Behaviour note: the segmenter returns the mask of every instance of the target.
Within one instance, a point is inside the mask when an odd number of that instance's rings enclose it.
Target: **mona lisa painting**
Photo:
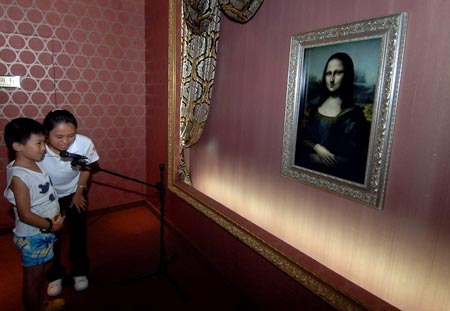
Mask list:
[[[406,14],[402,13],[291,36],[291,42],[284,129],[281,171],[282,176],[344,196],[382,210],[398,93],[406,25]]]

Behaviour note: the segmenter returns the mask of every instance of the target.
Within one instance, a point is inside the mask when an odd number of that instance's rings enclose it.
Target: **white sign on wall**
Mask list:
[[[20,76],[0,76],[0,87],[21,87],[20,84]]]

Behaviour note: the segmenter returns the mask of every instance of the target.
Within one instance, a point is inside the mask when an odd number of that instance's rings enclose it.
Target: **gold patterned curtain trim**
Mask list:
[[[193,145],[199,141],[208,117],[214,81],[219,38],[221,11],[232,20],[242,23],[246,22],[252,18],[262,4],[264,0],[184,0],[182,8],[182,58],[180,120],[179,179],[191,185],[189,173],[189,168],[185,160],[185,149]]]
[[[264,0],[242,0],[238,1],[228,0],[219,0],[220,9],[224,14],[226,16],[230,19],[236,22],[241,23],[247,23],[256,13],[261,6]]]

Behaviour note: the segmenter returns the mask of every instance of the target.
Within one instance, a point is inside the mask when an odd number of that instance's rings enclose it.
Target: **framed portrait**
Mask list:
[[[328,191],[382,210],[387,178],[401,72],[407,21],[407,13],[391,15],[347,24],[291,36],[282,154],[281,175],[302,183]]]

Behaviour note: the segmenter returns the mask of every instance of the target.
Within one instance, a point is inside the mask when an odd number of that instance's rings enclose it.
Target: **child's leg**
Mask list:
[[[87,211],[78,212],[77,208],[71,207],[73,194],[59,199],[60,207],[64,208],[64,214],[66,217],[65,224],[69,234],[69,258],[71,265],[71,276],[87,276],[89,271],[89,258],[87,252]],[[83,196],[87,201],[87,193],[85,190]]]
[[[46,263],[30,267],[23,267],[23,276],[22,295],[23,305],[27,311],[39,311],[42,309],[43,295],[43,281],[45,278],[45,269],[47,265]]]
[[[53,257],[53,250],[52,248],[55,238],[54,234],[39,234],[34,236],[22,237],[14,236],[14,242],[22,254],[23,273],[22,296],[23,305],[27,311],[40,311],[43,307],[43,284],[49,264],[50,259]]]
[[[63,279],[65,275],[65,269],[63,265],[61,263],[61,243],[60,241],[56,241],[53,246],[54,256],[52,260],[52,264],[49,267],[47,274],[47,278],[49,282],[55,281],[55,280],[59,279]],[[58,237],[58,240],[61,236],[61,233]]]

